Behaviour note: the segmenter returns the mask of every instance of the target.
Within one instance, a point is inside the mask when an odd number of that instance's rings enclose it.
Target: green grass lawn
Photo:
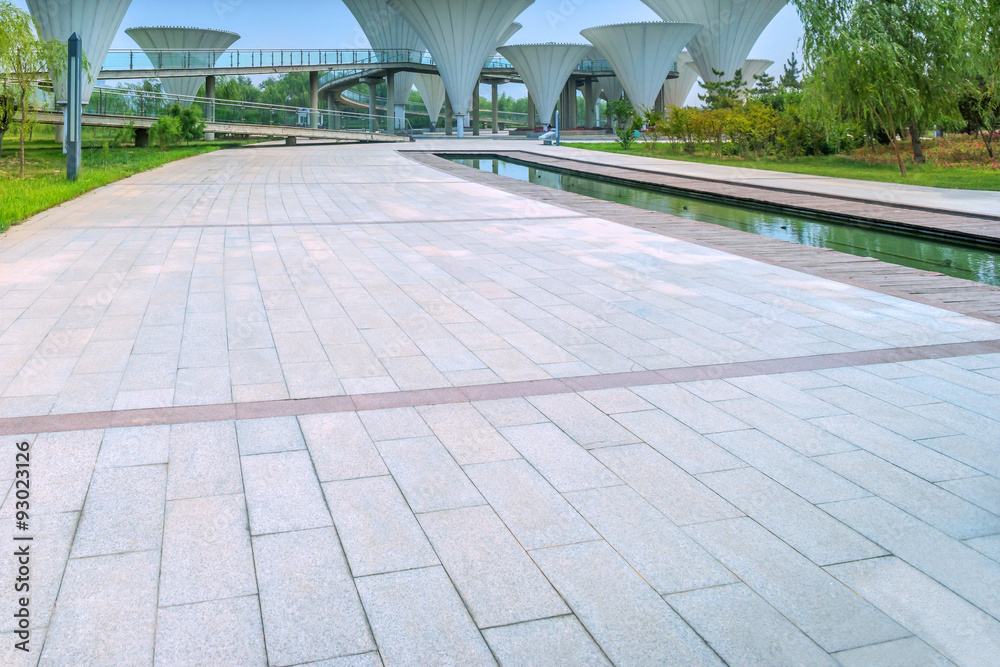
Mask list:
[[[1000,171],[968,166],[939,166],[929,162],[923,165],[907,164],[908,175],[904,178],[895,165],[873,164],[849,157],[839,155],[798,157],[788,160],[768,157],[760,160],[744,159],[737,157],[718,157],[704,153],[684,154],[677,145],[664,143],[649,145],[637,144],[626,152],[613,142],[603,143],[562,143],[566,146],[590,150],[702,163],[785,172],[937,187],[996,191],[1000,190]]]
[[[238,145],[244,142],[222,141],[193,143],[189,146],[181,145],[162,152],[158,147],[140,148],[129,146],[109,148],[106,155],[101,145],[108,140],[93,131],[85,134],[81,171],[78,181],[71,183],[66,180],[66,158],[63,154],[61,145],[52,140],[52,131],[43,127],[36,134],[45,134],[45,139],[37,136],[26,144],[26,163],[25,178],[19,178],[19,153],[17,137],[8,134],[3,143],[3,152],[0,158],[0,232],[42,211],[96,188],[175,160]]]

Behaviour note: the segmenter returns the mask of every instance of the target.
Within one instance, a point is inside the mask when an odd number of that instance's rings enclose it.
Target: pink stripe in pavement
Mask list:
[[[594,390],[668,384],[700,380],[744,377],[908,361],[1000,353],[1000,340],[981,341],[907,347],[663,369],[541,380],[326,397],[94,412],[1,418],[0,435],[21,435],[35,433],[73,431],[130,426],[159,425],[371,410],[558,394]]]

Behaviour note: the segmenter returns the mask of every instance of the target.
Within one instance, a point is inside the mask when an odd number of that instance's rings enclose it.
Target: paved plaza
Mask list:
[[[87,665],[896,665],[1000,665],[1000,325],[681,241],[463,180],[405,157],[412,145],[264,147],[209,153],[126,179],[37,216],[0,236],[0,545],[0,665]],[[31,653],[15,650],[15,606],[15,455],[17,442],[30,442]]]

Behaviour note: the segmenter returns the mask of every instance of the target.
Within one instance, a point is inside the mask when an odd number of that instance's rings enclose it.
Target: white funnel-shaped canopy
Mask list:
[[[750,51],[764,29],[788,1],[782,0],[642,0],[663,19],[669,21],[685,21],[703,24],[705,28],[694,37],[687,47],[703,81],[729,80],[743,64]],[[724,72],[721,77],[714,75],[713,70]]]
[[[517,22],[512,22],[499,38],[494,48],[495,53],[499,47],[505,45],[508,40],[515,34],[522,29],[523,25]]]
[[[651,109],[678,55],[690,38],[702,27],[698,24],[688,23],[649,22],[623,24],[595,27],[582,30],[581,34],[596,46],[610,63],[634,107],[642,109]]]
[[[404,49],[423,52],[425,47],[418,34],[389,4],[388,0],[344,0],[344,3],[356,18],[372,47],[377,50]],[[394,77],[394,104],[398,105],[407,103],[414,82],[414,74],[410,72],[397,72]]]
[[[563,89],[572,71],[588,53],[592,47],[586,44],[533,44],[505,46],[498,48],[499,53],[512,63],[530,93],[540,118],[547,123],[552,116],[560,93]]]
[[[479,79],[483,64],[494,52],[502,37],[516,17],[535,0],[392,0],[393,6],[417,32],[432,55],[443,80],[456,116],[464,116],[471,106],[473,91]]]
[[[414,78],[414,82],[429,116],[431,125],[436,126],[438,118],[445,101],[446,92],[443,80],[437,74],[417,73]]]
[[[186,64],[207,67],[213,67],[224,51],[241,36],[229,31],[183,27],[132,27],[124,31],[147,53],[155,69],[181,67]],[[164,77],[160,79],[163,91],[169,95],[176,95],[194,97],[205,78],[200,77]],[[179,51],[170,53],[152,53],[156,51],[166,49]],[[181,103],[188,105],[192,102],[188,100]]]
[[[742,69],[742,75],[744,86],[747,90],[752,89],[756,84],[756,78],[764,73],[774,62],[770,60],[762,59],[749,59],[744,62]]]
[[[607,101],[609,102],[619,100],[624,92],[620,82],[615,75],[606,77],[597,77],[598,86],[599,90],[603,90]],[[599,61],[606,60],[604,55],[596,47],[592,47],[588,53],[586,58],[592,61]]]
[[[132,0],[26,0],[30,12],[38,27],[39,37],[44,40],[57,40],[64,44],[75,31],[82,39],[83,51],[90,65],[85,71],[82,84],[82,102],[87,104],[113,38],[119,27]],[[57,101],[65,101],[67,96],[66,83],[64,77],[53,81]]]
[[[697,69],[694,68],[690,54],[685,50],[680,53],[676,59],[678,78],[666,80],[663,87],[663,97],[664,107],[676,106],[683,107],[698,76]]]
[[[621,81],[616,77],[598,77],[598,82],[605,95],[605,99],[609,102],[617,101],[621,99],[625,91],[621,84]]]

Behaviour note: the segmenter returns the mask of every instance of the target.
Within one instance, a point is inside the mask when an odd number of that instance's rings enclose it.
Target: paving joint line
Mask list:
[[[591,217],[613,222],[772,265],[994,322],[1000,322],[1000,288],[994,286],[870,258],[781,240],[709,223],[593,198],[514,179],[460,165],[437,155],[445,151],[411,151],[402,153],[415,161],[447,173],[459,174],[468,180]],[[531,154],[539,164],[556,159]],[[510,151],[491,150],[482,155],[508,155]],[[800,194],[804,199],[812,195]]]
[[[990,340],[890,348],[739,362],[550,379],[309,398],[273,400],[56,414],[0,418],[0,435],[17,435],[102,429],[121,427],[176,424],[363,411],[390,408],[426,406],[545,395],[554,395],[596,390],[670,384],[700,380],[746,377],[911,361],[1000,353],[1000,338]]]

